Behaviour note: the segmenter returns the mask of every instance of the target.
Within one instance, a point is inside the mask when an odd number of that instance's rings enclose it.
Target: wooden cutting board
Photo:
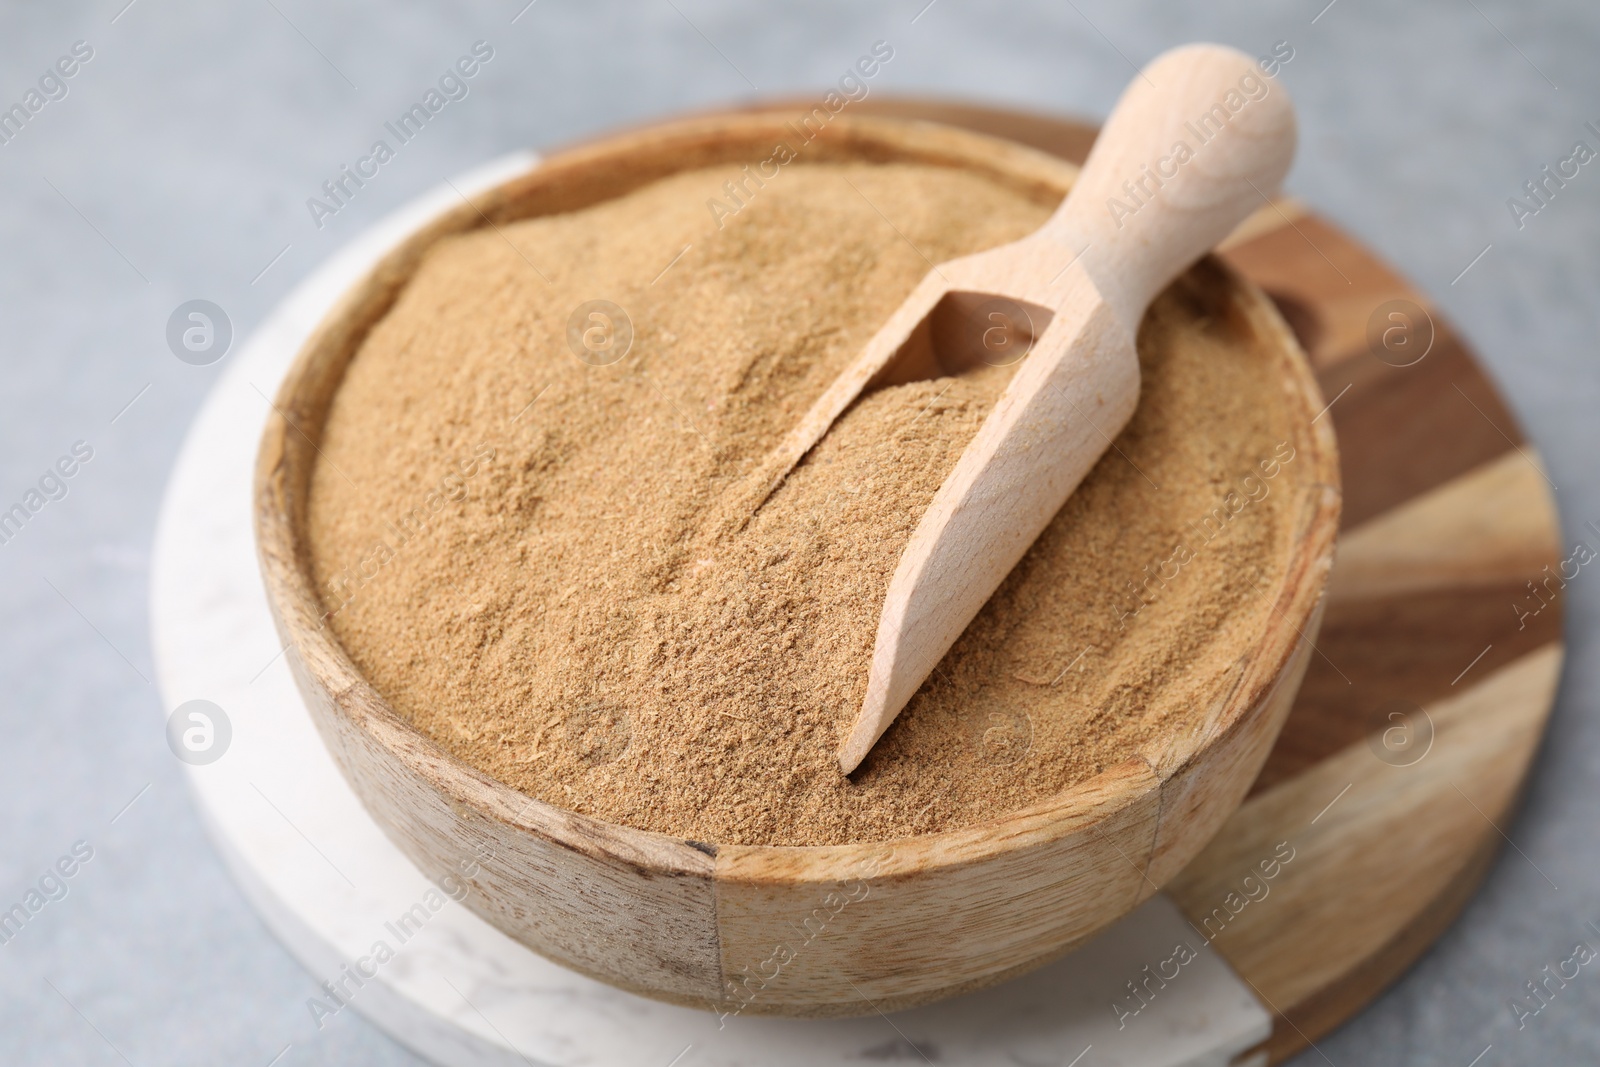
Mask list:
[[[1207,849],[1165,890],[1275,1015],[1274,1031],[1264,1047],[1271,1063],[1281,1062],[1348,1019],[1403,973],[1456,918],[1496,858],[1527,863],[1505,835],[1553,702],[1561,670],[1560,532],[1550,484],[1503,398],[1460,338],[1421,294],[1336,226],[1290,199],[1262,210],[1224,245],[1224,257],[1273,297],[1305,347],[1328,400],[1342,455],[1344,511],[1338,559],[1314,656],[1292,713],[1249,798]],[[1094,139],[1094,127],[1027,113],[926,100],[872,98],[859,111],[934,120],[1009,138],[1081,163]],[[1269,881],[1260,873],[1282,842],[1293,856]]]

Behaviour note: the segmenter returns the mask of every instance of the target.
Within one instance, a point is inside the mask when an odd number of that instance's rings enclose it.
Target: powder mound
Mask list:
[[[1139,333],[1142,397],[1132,421],[851,779],[840,777],[834,757],[863,696],[879,608],[900,553],[933,495],[1007,382],[995,372],[888,387],[859,400],[742,530],[740,484],[928,271],[929,265],[1031,233],[1054,208],[970,173],[925,165],[794,164],[715,228],[703,206],[737,170],[687,171],[592,208],[443,239],[364,342],[333,400],[310,490],[309,536],[314,576],[342,647],[397,712],[456,756],[535,798],[635,827],[716,843],[806,845],[883,840],[971,825],[1047,798],[1198,724],[1226,690],[1232,667],[1263,631],[1290,553],[1305,464],[1296,464],[1278,358],[1230,311],[1219,271],[1198,267],[1156,300]],[[618,305],[632,327],[632,344],[619,360],[569,344],[569,317],[595,299]]]

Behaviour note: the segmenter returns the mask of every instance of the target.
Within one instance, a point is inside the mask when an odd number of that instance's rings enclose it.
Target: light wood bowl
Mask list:
[[[877,844],[806,847],[723,845],[678,839],[580,815],[529,797],[455,758],[398,716],[355,667],[321,619],[325,612],[309,576],[305,502],[326,412],[350,360],[415,271],[425,250],[440,238],[486,225],[583,208],[684,169],[766,159],[777,142],[795,140],[786,116],[756,113],[687,121],[646,129],[569,150],[434,221],[394,250],[330,312],[287,376],[266,427],[256,475],[256,521],[265,585],[293,672],[333,756],[378,822],[424,873],[437,878],[468,866],[467,906],[510,935],[563,965],[648,997],[734,1014],[853,1015],[905,1007],[996,982],[1056,958],[1142,902],[1186,865],[1241,802],[1270,750],[1304,673],[1331,562],[1340,503],[1336,449],[1317,387],[1297,344],[1267,297],[1211,258],[1196,268],[1246,334],[1276,352],[1300,463],[1312,472],[1295,545],[1267,629],[1237,660],[1225,695],[1183,731],[1053,798],[964,829]],[[1008,142],[927,123],[837,116],[804,151],[804,160],[911,161],[974,171],[1048,205],[1065,195],[1077,171],[1060,160]]]

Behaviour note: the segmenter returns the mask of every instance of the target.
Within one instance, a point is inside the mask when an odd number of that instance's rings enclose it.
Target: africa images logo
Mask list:
[[[381,167],[396,158],[398,150],[419,135],[425,126],[450,103],[464,100],[470,93],[469,83],[494,56],[494,49],[484,40],[473,42],[469,55],[463,55],[438,78],[436,86],[430,86],[421,97],[392,122],[384,122],[384,128],[395,142],[392,146],[388,139],[380,138],[372,144],[367,154],[357,159],[353,167],[342,163],[336,175],[323,183],[321,189],[325,198],[309,197],[305,204],[317,229],[323,229],[327,219],[342,210],[369,181],[377,177]]]
[[[50,103],[65,99],[70,91],[69,80],[80,72],[82,65],[87,64],[95,55],[94,49],[85,41],[79,40],[72,45],[69,54],[61,56],[38,77],[36,87],[27,89],[20,101],[0,111],[0,146],[7,145],[18,136],[26,125]]]

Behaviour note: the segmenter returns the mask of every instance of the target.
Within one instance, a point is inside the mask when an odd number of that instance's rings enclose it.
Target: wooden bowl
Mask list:
[[[1187,864],[1243,799],[1274,741],[1304,672],[1332,556],[1339,508],[1337,453],[1319,392],[1297,344],[1267,297],[1213,260],[1202,265],[1232,321],[1276,353],[1296,428],[1292,443],[1312,473],[1294,549],[1267,628],[1237,662],[1226,694],[1193,727],[1050,799],[963,829],[877,844],[801,847],[734,846],[686,840],[601,821],[530,798],[459,760],[400,718],[356,669],[328,628],[310,576],[306,521],[308,487],[328,406],[353,355],[438,239],[483,225],[580,209],[685,169],[766,159],[778,142],[795,139],[785,116],[757,113],[667,124],[569,150],[434,221],[394,250],[330,312],[285,379],[263,437],[255,487],[257,530],[266,590],[296,679],[335,759],[379,824],[426,875],[466,882],[466,905],[511,936],[565,966],[646,996],[731,1014],[852,1015],[911,1006],[1005,979],[1054,959],[1139,904]],[[1048,205],[1065,194],[1077,172],[1069,164],[1011,143],[932,124],[838,116],[803,151],[805,160],[907,161],[970,170]]]

